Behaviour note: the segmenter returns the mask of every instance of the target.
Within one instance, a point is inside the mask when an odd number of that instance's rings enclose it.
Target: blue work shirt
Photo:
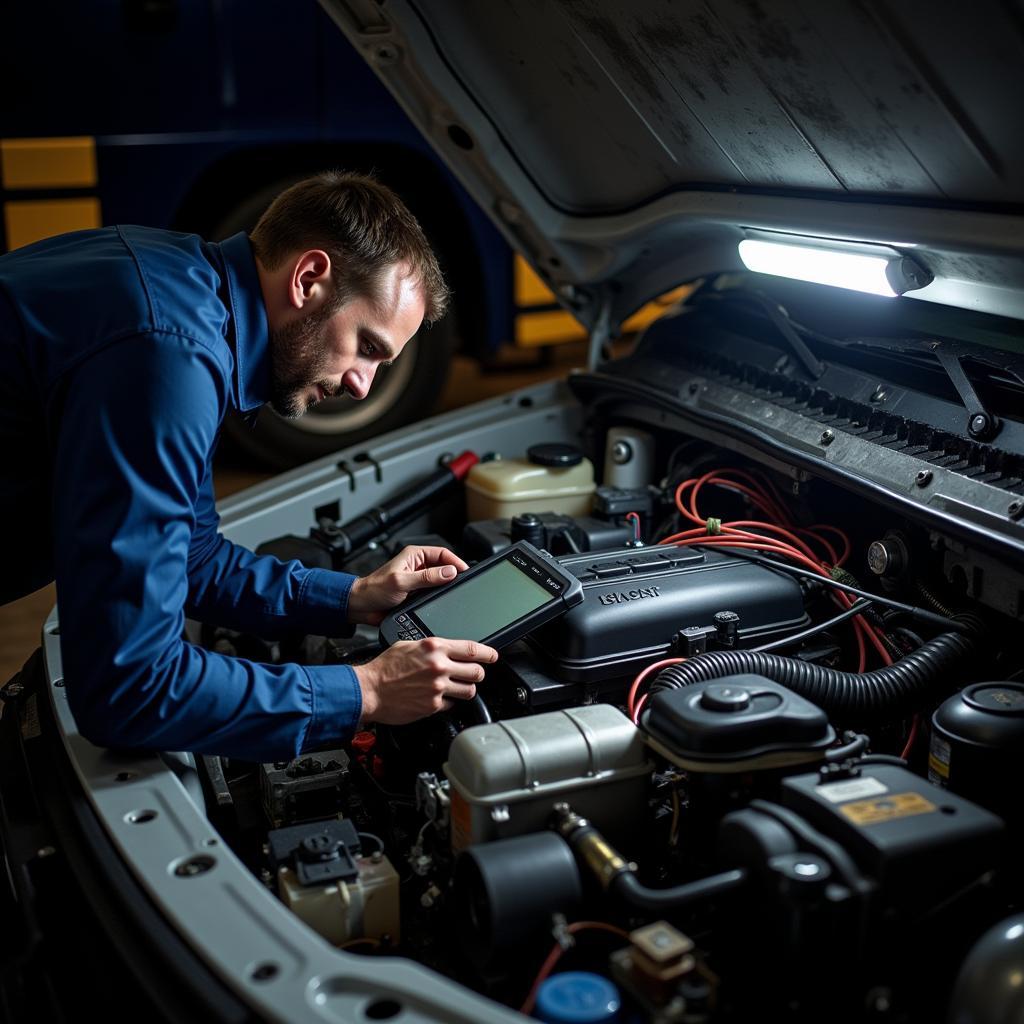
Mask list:
[[[350,667],[259,664],[209,651],[182,639],[185,616],[266,637],[301,632],[331,636],[343,631],[352,576],[255,555],[220,536],[212,489],[211,456],[227,410],[254,411],[269,398],[270,366],[268,327],[254,256],[244,233],[214,245],[196,236],[123,225],[59,236],[0,256],[0,493],[7,541],[0,579],[0,604],[57,580],[63,666],[69,703],[82,734],[99,745],[217,753],[257,761],[287,759],[351,736],[361,716],[361,692]]]

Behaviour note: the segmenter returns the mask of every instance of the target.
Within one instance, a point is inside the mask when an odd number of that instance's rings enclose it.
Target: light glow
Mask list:
[[[745,238],[738,246],[740,256],[745,266],[751,271],[854,290],[892,298],[897,295],[886,277],[886,266],[899,256],[895,253],[891,256],[842,251],[816,246],[803,246]]]

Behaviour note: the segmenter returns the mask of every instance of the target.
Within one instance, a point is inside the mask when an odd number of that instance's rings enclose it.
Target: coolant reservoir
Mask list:
[[[467,509],[469,521],[510,518],[524,512],[554,512],[567,515],[580,516],[589,514],[595,489],[593,464],[575,447],[563,444],[541,444],[529,448],[526,459],[497,460],[479,463],[472,467],[466,479]]]

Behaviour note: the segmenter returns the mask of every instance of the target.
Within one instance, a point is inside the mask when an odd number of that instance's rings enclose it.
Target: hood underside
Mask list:
[[[586,327],[618,324],[646,301],[687,280],[742,268],[736,246],[751,229],[884,243],[912,254],[937,279],[914,297],[1024,318],[1024,143],[1019,102],[1024,89],[1024,7],[1016,0],[825,0],[814,4],[785,0],[631,0],[506,0],[502,2],[321,0],[475,198]]]

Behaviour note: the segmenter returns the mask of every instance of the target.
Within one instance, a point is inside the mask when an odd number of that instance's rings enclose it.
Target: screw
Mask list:
[[[879,385],[870,397],[870,402],[878,404],[885,401],[887,397],[887,392]]]
[[[183,862],[176,867],[174,872],[177,877],[193,877],[209,871],[214,866],[215,862],[212,857],[204,856],[197,856]]]
[[[620,465],[627,463],[632,458],[632,450],[629,444],[620,440],[615,443],[612,450],[612,459],[615,464]]]
[[[835,437],[834,431],[830,429],[826,429],[820,434],[819,443],[823,446],[828,446],[834,441]]]
[[[63,680],[58,680],[54,682],[55,688],[64,688],[65,684]]]
[[[981,412],[971,417],[968,427],[968,431],[971,436],[980,440],[985,440],[994,432],[995,422],[987,413]]]
[[[520,686],[516,688],[515,694],[517,702],[523,705],[527,704],[529,695],[525,687]]]
[[[22,694],[24,688],[22,684],[18,683],[12,683],[7,688],[7,698],[16,698]]]
[[[924,489],[931,481],[933,477],[933,474],[931,470],[922,470],[917,473],[915,480],[917,486]]]
[[[1015,520],[1020,518],[1024,513],[1024,502],[1019,500],[1015,500],[1008,505],[1007,513],[1010,518]]]

